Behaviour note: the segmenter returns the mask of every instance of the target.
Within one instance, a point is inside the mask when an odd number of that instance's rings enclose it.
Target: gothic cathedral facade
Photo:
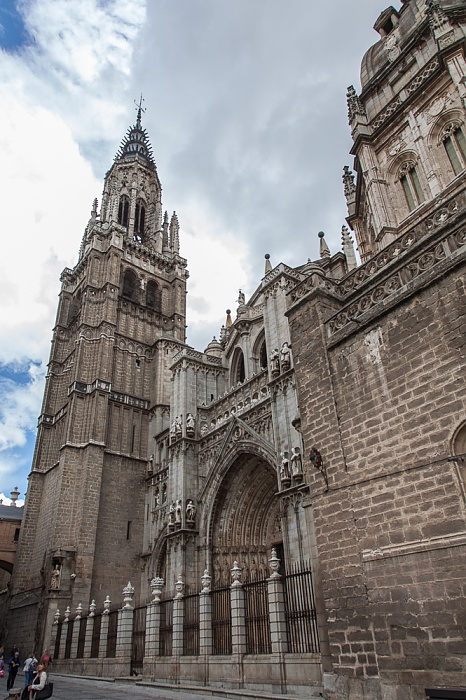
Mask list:
[[[404,0],[399,11],[390,6],[374,24],[381,38],[363,57],[360,93],[348,88],[348,114],[353,140],[354,166],[342,172],[350,226],[361,258],[358,264],[348,228],[342,227],[342,251],[332,255],[321,235],[319,259],[294,268],[266,260],[264,276],[248,301],[240,292],[237,309],[202,353],[185,344],[187,261],[180,256],[179,219],[163,214],[160,183],[140,111],[106,176],[101,205],[94,203],[75,268],[64,270],[43,405],[11,593],[9,626],[17,644],[55,644],[59,669],[78,669],[80,657],[96,673],[138,671],[159,681],[302,695],[323,694],[330,700],[420,699],[428,686],[463,686],[466,663],[464,597],[466,530],[465,270],[466,266],[466,13],[464,0]],[[145,645],[129,640],[129,667],[119,652],[86,638],[82,610],[120,606],[124,585],[127,615],[132,601],[145,615]],[[75,636],[63,632],[75,614]],[[133,634],[143,629],[134,616]]]

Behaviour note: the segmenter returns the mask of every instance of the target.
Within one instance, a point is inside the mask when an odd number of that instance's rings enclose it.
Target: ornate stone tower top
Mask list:
[[[151,145],[148,136],[146,129],[142,128],[141,121],[142,106],[139,106],[137,116],[136,124],[129,128],[120,146],[120,148],[115,158],[116,161],[134,162],[138,157],[146,162],[147,166],[155,170],[156,168]]]

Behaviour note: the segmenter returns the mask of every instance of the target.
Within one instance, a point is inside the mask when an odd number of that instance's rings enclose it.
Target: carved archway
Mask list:
[[[222,480],[214,502],[210,524],[210,539],[213,559],[212,566],[214,585],[230,584],[230,571],[236,559],[243,570],[242,581],[253,580],[268,574],[268,560],[272,546],[281,544],[281,539],[276,473],[272,466],[258,454],[244,453],[237,456]]]

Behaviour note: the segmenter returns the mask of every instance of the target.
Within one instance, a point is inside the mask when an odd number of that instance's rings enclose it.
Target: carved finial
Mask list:
[[[104,601],[104,605],[103,614],[105,615],[109,614],[110,610],[111,602],[109,595],[107,595]]]
[[[328,258],[331,256],[330,251],[326,242],[324,236],[325,235],[323,231],[318,232],[318,236],[320,239],[320,257],[323,258]]]
[[[19,489],[18,491],[18,486],[15,486],[13,491],[11,492],[10,493],[11,497],[11,501],[10,506],[16,507],[16,501],[17,501],[20,494]]]
[[[97,606],[94,599],[93,599],[90,604],[89,607],[89,617],[94,617]]]
[[[430,26],[432,30],[440,30],[448,28],[449,29],[451,28],[451,24],[448,17],[441,6],[438,0],[426,0],[426,10],[425,12],[428,18]]]
[[[354,199],[354,195],[356,191],[355,177],[351,170],[348,166],[344,166],[342,179],[344,186],[344,194],[347,200]]]
[[[211,582],[212,578],[209,574],[208,569],[206,568],[202,577],[201,576],[202,588],[201,592],[204,593],[210,593],[211,589]]]
[[[98,199],[96,198],[94,198],[91,213],[91,219],[95,219],[97,217],[98,203]]]
[[[226,322],[225,325],[227,330],[231,328],[232,324],[231,314],[231,310],[230,309],[226,309],[226,314],[227,314],[226,318]]]
[[[272,548],[271,557],[269,560],[269,565],[272,572],[270,578],[273,579],[281,578],[279,571],[281,560],[277,556],[276,548]]]
[[[173,252],[179,252],[180,245],[179,240],[179,223],[178,218],[175,211],[174,211],[171,218],[170,223],[170,247]]]
[[[123,600],[124,604],[123,609],[127,610],[131,610],[134,608],[131,604],[134,593],[134,588],[129,580],[128,584],[124,587],[122,592],[123,594]]]
[[[351,271],[357,267],[357,262],[354,247],[353,240],[347,227],[343,224],[341,233],[342,237],[342,247],[346,258],[348,271]]]
[[[264,257],[265,257],[265,274],[266,274],[272,270],[272,266],[270,260],[270,254],[266,253]]]
[[[365,108],[361,100],[357,94],[353,85],[348,87],[347,92],[348,118],[350,123],[357,114],[361,115],[366,116]]]
[[[159,577],[155,577],[150,581],[151,592],[153,597],[152,602],[155,603],[160,603],[160,598],[164,584],[164,579]]]
[[[233,581],[231,585],[233,586],[231,587],[240,587],[242,586],[241,581],[241,575],[242,571],[240,567],[239,566],[237,561],[234,561],[233,566],[232,570],[231,568],[231,573]]]

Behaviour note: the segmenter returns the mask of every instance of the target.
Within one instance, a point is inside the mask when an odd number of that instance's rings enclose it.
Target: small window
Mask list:
[[[118,223],[124,227],[128,227],[129,215],[129,200],[127,196],[123,195],[120,199],[118,211]]]
[[[126,539],[129,540],[131,539],[131,535],[132,523],[131,521],[127,521],[127,526]]]
[[[466,166],[466,140],[463,132],[461,128],[453,124],[449,124],[444,130],[442,136],[443,143],[448,157],[453,169],[455,176],[464,170]]]
[[[16,528],[15,530],[14,537],[14,542],[18,542],[20,533],[20,528]]]
[[[421,186],[414,162],[408,161],[401,166],[399,173],[399,177],[401,185],[402,186],[409,211],[413,210],[421,203],[425,200],[424,194]]]

